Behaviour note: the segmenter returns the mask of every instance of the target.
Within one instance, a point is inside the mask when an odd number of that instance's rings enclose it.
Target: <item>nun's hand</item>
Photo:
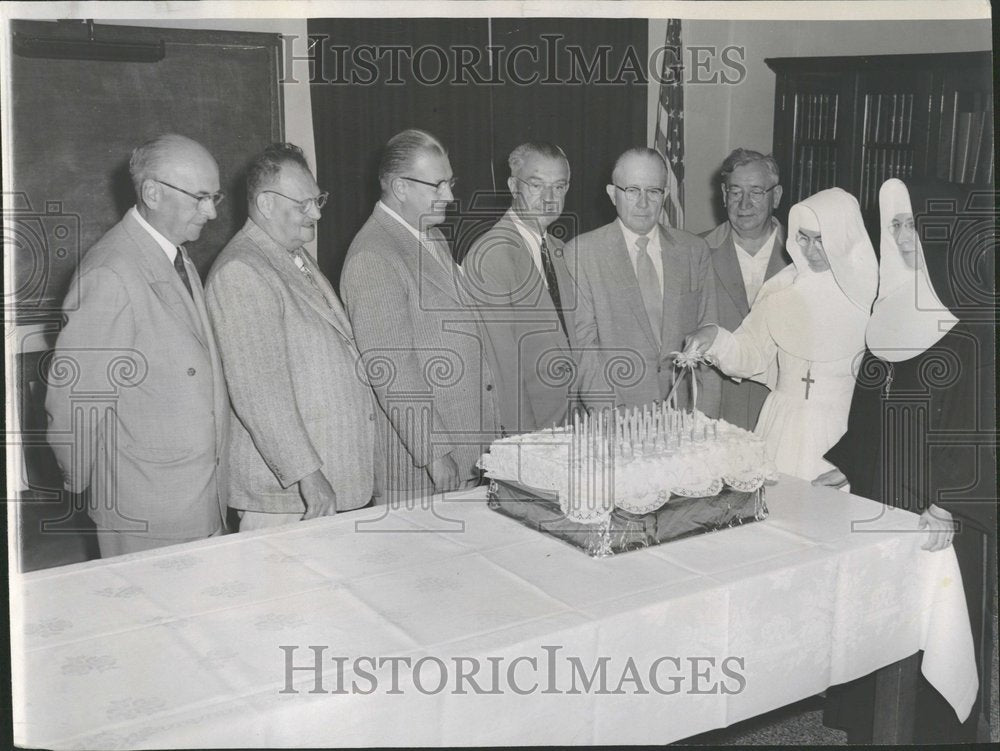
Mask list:
[[[814,486],[823,486],[835,488],[842,488],[847,484],[848,478],[839,469],[835,468],[820,475],[813,480],[811,484]]]
[[[921,547],[926,550],[935,551],[946,549],[952,544],[955,532],[955,523],[950,512],[932,504],[919,518],[919,527],[930,532],[929,540]]]
[[[714,324],[710,324],[701,327],[688,335],[685,339],[683,354],[688,355],[702,355],[709,349],[716,339],[718,327]]]

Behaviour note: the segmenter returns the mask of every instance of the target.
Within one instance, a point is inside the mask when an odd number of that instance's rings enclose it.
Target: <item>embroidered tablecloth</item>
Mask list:
[[[924,650],[923,671],[963,718],[969,713],[977,688],[972,641],[960,575],[953,550],[926,553],[915,515],[784,476],[765,496],[772,515],[762,522],[598,560],[486,508],[483,487],[388,511],[382,506],[309,522],[15,576],[11,580],[15,742],[53,748],[666,743],[759,715]]]

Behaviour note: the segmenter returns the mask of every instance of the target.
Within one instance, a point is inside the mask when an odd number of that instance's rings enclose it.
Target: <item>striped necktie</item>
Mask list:
[[[174,260],[174,267],[192,299],[194,298],[191,282],[186,269],[185,264],[182,247],[178,245]]]
[[[662,321],[663,301],[663,294],[654,265],[647,249],[649,238],[645,236],[639,236],[636,241],[637,252],[636,273],[642,298],[649,318],[650,324],[657,341],[660,342]]]

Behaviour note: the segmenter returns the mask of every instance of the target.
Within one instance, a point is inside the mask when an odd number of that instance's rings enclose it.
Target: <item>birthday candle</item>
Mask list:
[[[582,478],[580,475],[580,464],[584,458],[580,454],[580,413],[574,410],[573,415],[573,471],[572,482],[573,490],[570,495],[571,503],[571,507],[575,512],[580,506],[580,482]]]

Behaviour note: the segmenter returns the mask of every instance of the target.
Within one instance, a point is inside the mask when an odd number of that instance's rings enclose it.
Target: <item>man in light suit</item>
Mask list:
[[[381,197],[372,214],[351,243],[341,277],[341,291],[381,407],[393,428],[386,445],[388,491],[390,503],[434,492],[442,492],[475,485],[481,477],[476,462],[498,432],[495,383],[484,353],[484,340],[478,315],[468,306],[462,275],[438,226],[445,219],[445,208],[452,199],[453,172],[444,146],[428,132],[407,129],[388,141],[379,168]]]
[[[187,137],[163,135],[135,149],[129,164],[137,204],[84,255],[66,298],[65,321],[52,357],[46,404],[49,420],[49,440],[69,491],[90,490],[89,514],[95,523],[102,558],[208,537],[225,531],[227,399],[218,353],[207,315],[200,278],[182,245],[198,238],[205,223],[216,217],[215,207],[222,199],[216,162],[205,148]]]
[[[300,148],[291,144],[272,144],[251,163],[247,174],[248,220],[218,256],[207,281],[207,304],[217,335],[232,406],[229,417],[232,430],[230,504],[240,515],[240,531],[275,526],[363,507],[377,494],[375,467],[376,407],[371,389],[358,366],[359,356],[347,316],[328,281],[303,246],[312,239],[328,194],[319,189]]]
[[[474,243],[462,263],[469,287],[485,320],[500,389],[501,421],[505,432],[514,433],[535,431],[564,421],[572,404],[575,373],[572,356],[575,285],[562,242],[546,231],[562,212],[570,181],[570,166],[562,149],[552,143],[527,143],[517,146],[509,156],[510,176],[507,183],[513,199],[511,207],[496,224]]]
[[[763,283],[790,263],[785,248],[785,230],[772,215],[782,196],[778,167],[773,157],[739,147],[725,159],[721,172],[722,199],[729,219],[702,236],[709,246],[718,295],[719,313],[718,324],[733,332],[747,315]],[[720,417],[749,431],[754,429],[763,403],[769,391],[764,385],[749,379],[736,382],[714,370],[706,374],[707,380],[718,380],[721,387]]]
[[[681,351],[684,337],[693,323],[716,321],[716,298],[705,241],[685,231],[660,226],[658,221],[666,195],[667,168],[660,154],[649,148],[633,148],[622,154],[616,162],[611,182],[606,189],[619,217],[616,221],[575,238],[568,247],[578,269],[579,293],[575,322],[581,370],[580,399],[590,407],[638,406],[665,399],[674,384],[673,351]],[[700,389],[698,409],[711,416],[717,416],[718,389]],[[678,405],[689,408],[690,389],[686,382],[678,391]],[[697,374],[702,381],[702,366]]]

